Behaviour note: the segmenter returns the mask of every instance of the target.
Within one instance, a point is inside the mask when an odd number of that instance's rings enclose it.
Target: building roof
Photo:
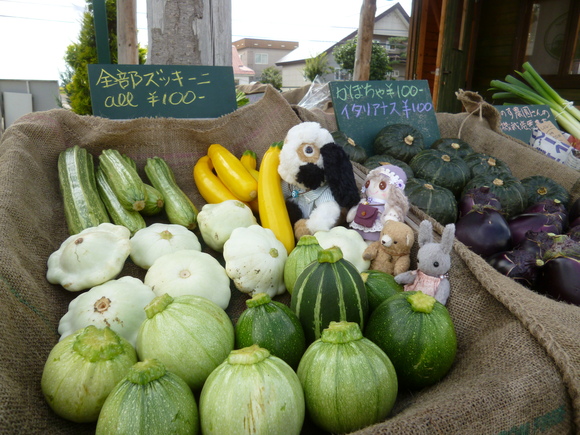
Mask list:
[[[293,50],[299,47],[299,43],[295,41],[289,41],[269,40],[259,39],[243,38],[232,43],[237,49],[248,48],[253,48],[289,50]]]
[[[234,76],[241,75],[252,75],[255,73],[254,70],[244,65],[236,48],[233,44],[232,46],[232,64]]]
[[[335,47],[344,43],[349,40],[354,38],[358,33],[358,29],[357,29],[346,36],[339,41],[331,44],[326,43],[322,44],[314,45],[308,47],[304,46],[297,49],[289,53],[278,61],[276,65],[295,63],[300,63],[321,53],[326,52],[330,54]],[[375,24],[384,17],[397,11],[401,14],[408,24],[410,18],[404,8],[397,1],[397,3],[379,15],[375,17]]]

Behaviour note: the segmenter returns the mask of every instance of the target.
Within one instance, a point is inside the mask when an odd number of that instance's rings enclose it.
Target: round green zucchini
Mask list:
[[[333,433],[350,433],[381,421],[387,417],[395,403],[398,391],[398,382],[395,368],[383,350],[371,341],[363,336],[358,324],[350,322],[332,322],[322,333],[321,339],[310,345],[300,363],[297,373],[304,391],[306,408],[311,419],[321,429]]]
[[[403,286],[395,281],[394,276],[385,272],[377,270],[366,270],[361,273],[365,286],[369,303],[369,312],[373,311],[385,300],[391,296],[403,291]]]
[[[436,383],[447,374],[455,360],[457,349],[457,340],[454,325],[446,307],[430,296],[418,291],[405,291],[391,297],[381,304],[371,315],[365,330],[365,336],[383,349],[395,367],[400,385],[412,389],[419,389]]]
[[[250,299],[246,300],[247,307],[241,314],[235,326],[235,347],[239,349],[256,344],[269,350],[271,354],[282,359],[295,370],[306,348],[304,332],[301,324],[295,313],[285,304],[272,300],[267,293],[257,293]]]
[[[349,321],[358,323],[362,330],[367,319],[368,313],[368,300],[365,285],[357,268],[350,262],[343,258],[342,250],[336,246],[318,252],[317,260],[305,268],[303,272],[298,276],[291,298],[291,307],[298,317],[303,327],[307,344],[311,343],[320,337],[323,330],[333,321]]]

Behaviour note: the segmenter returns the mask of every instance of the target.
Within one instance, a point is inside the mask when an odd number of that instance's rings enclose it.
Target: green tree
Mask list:
[[[275,66],[271,66],[266,68],[262,71],[262,75],[259,82],[266,84],[270,84],[277,89],[280,90],[282,86],[282,78],[281,71],[274,67]]]
[[[392,71],[388,55],[386,50],[379,42],[373,41],[372,46],[370,65],[370,73],[369,80],[384,80],[388,71]],[[357,41],[356,37],[333,49],[332,54],[341,68],[352,74],[354,70],[355,57]]]
[[[334,70],[328,64],[328,57],[326,52],[322,52],[316,56],[305,60],[305,67],[303,71],[304,76],[308,81],[313,82],[317,76],[323,76],[327,74],[332,72]]]
[[[66,70],[61,75],[61,83],[72,110],[79,115],[91,115],[92,111],[88,73],[88,64],[98,64],[94,23],[93,0],[87,0],[87,9],[83,15],[80,33],[78,42],[68,46],[64,57],[66,64]],[[113,64],[117,63],[117,37],[116,33],[117,21],[116,0],[106,0],[107,22],[111,60]],[[146,50],[139,47],[139,63],[144,64]]]

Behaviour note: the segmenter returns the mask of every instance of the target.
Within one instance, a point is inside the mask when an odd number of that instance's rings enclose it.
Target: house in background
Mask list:
[[[410,17],[399,3],[396,4],[379,15],[375,18],[373,34],[373,40],[384,45],[393,64],[392,79],[405,79],[406,65],[406,44],[393,44],[393,38],[408,38]],[[335,48],[356,37],[358,29],[336,43],[321,49],[313,54],[312,48],[304,47],[298,48],[276,62],[276,66],[280,67],[282,73],[283,91],[304,86],[310,83],[303,77],[303,72],[307,59],[314,57],[324,52],[327,53],[328,64],[334,71],[323,78],[327,81],[338,80],[350,80],[349,74],[341,69],[333,57],[332,52]]]
[[[254,71],[253,76],[249,77],[249,81],[258,81],[262,75],[263,70],[270,66],[274,66],[278,61],[294,50],[298,48],[299,43],[294,41],[281,41],[257,39],[243,38],[232,43],[239,55],[242,64]]]
[[[245,84],[249,84],[253,78],[255,74],[254,70],[244,65],[236,48],[233,44],[232,46],[232,64],[234,79],[236,85]]]

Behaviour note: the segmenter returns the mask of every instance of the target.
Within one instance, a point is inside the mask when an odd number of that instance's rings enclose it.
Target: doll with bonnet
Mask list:
[[[410,207],[408,199],[404,192],[407,177],[405,173],[400,167],[388,164],[375,168],[367,174],[364,185],[361,189],[362,197],[358,204],[351,208],[347,214],[346,220],[351,228],[357,230],[368,243],[379,239],[384,223],[389,220],[404,222]]]

